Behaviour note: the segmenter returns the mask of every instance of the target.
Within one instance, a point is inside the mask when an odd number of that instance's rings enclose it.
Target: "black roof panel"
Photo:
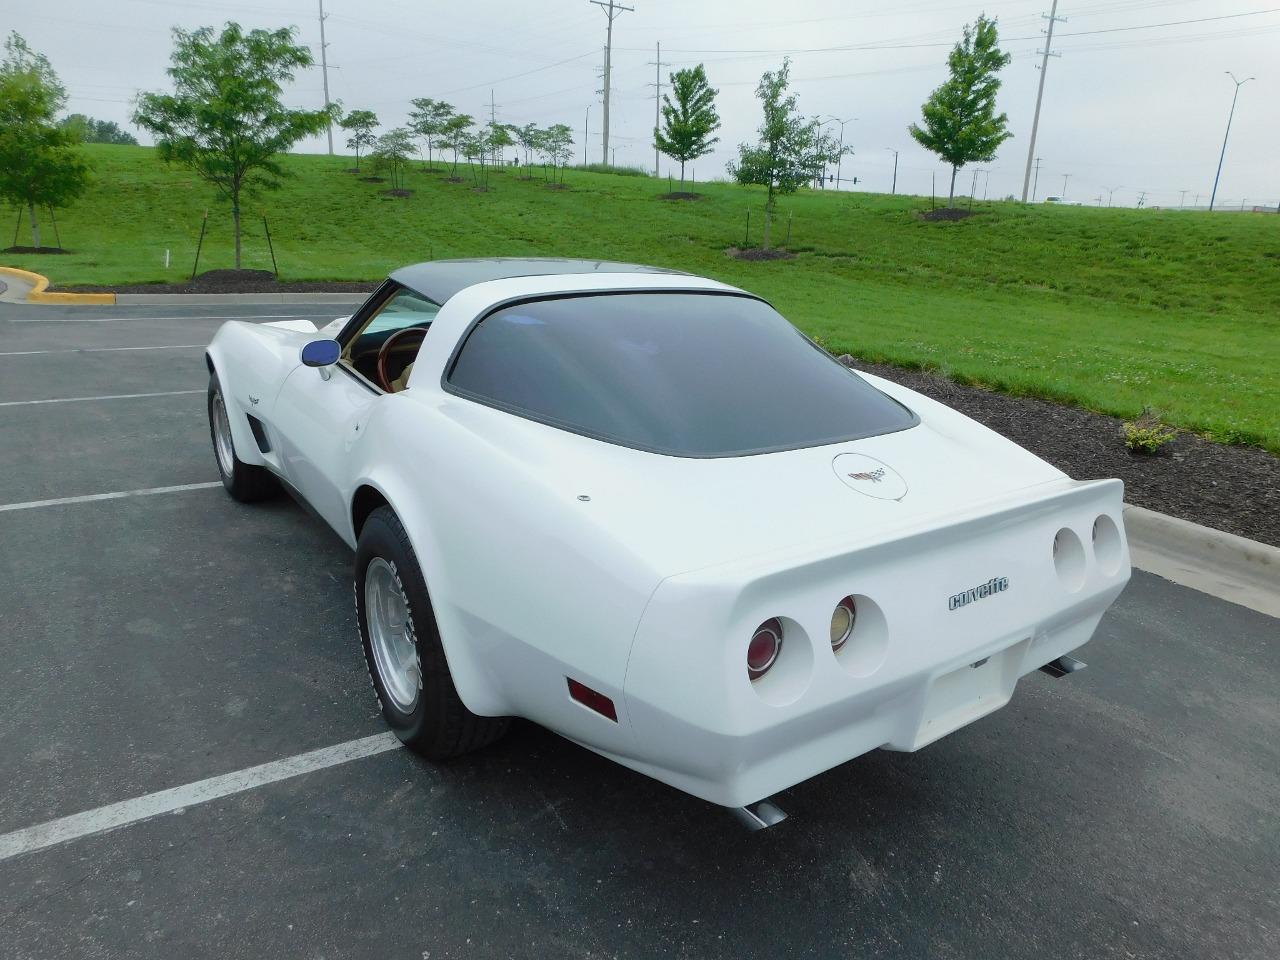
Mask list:
[[[596,260],[557,258],[499,258],[495,257],[430,261],[403,267],[390,274],[392,280],[440,304],[467,287],[488,281],[528,276],[544,276],[591,273],[654,273],[688,276],[681,271],[635,264]]]

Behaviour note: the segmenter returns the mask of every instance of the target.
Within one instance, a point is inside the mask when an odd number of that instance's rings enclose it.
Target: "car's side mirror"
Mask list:
[[[338,362],[341,354],[341,346],[335,339],[324,339],[308,342],[301,350],[301,360],[303,364],[312,367],[326,367]]]
[[[329,372],[326,368],[338,362],[341,355],[341,346],[335,339],[324,339],[308,342],[301,350],[301,360],[304,365],[311,367],[319,368],[322,376],[327,380]]]

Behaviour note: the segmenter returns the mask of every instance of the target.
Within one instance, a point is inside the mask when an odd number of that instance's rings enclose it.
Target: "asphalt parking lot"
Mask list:
[[[0,305],[0,842],[0,957],[375,957],[379,958],[528,957],[1276,958],[1280,948],[1280,621],[1138,572],[1082,656],[1090,669],[1063,680],[1028,676],[1009,707],[915,754],[875,752],[788,791],[778,799],[791,818],[769,832],[747,833],[728,815],[524,723],[483,754],[435,766],[373,737],[384,733],[356,639],[346,546],[288,499],[242,507],[220,490],[206,429],[204,346],[225,316],[330,318],[349,311],[333,304],[214,307],[32,307]],[[115,825],[106,817],[65,842],[12,853],[5,840],[61,817],[128,800],[323,750],[317,769],[227,794]],[[364,757],[338,762],[332,749],[356,742]]]

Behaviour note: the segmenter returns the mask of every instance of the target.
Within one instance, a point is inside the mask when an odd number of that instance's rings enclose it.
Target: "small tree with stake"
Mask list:
[[[292,80],[295,70],[313,65],[309,49],[294,42],[294,29],[244,31],[238,24],[229,21],[219,35],[209,26],[190,31],[174,28],[175,45],[168,73],[174,84],[173,94],[143,93],[137,99],[132,121],[155,136],[159,158],[189,166],[197,176],[214,186],[231,204],[234,228],[236,269],[241,267],[241,198],[258,189],[276,189],[285,172],[276,158],[304,137],[322,132],[330,121],[331,112],[288,109],[281,101],[282,85]]]
[[[776,194],[792,194],[801,186],[809,182],[828,164],[834,162],[850,149],[839,146],[833,138],[822,133],[820,125],[806,120],[799,114],[795,94],[788,95],[790,60],[785,58],[781,70],[764,72],[757,88],[757,95],[762,102],[764,118],[759,130],[759,143],[753,146],[740,144],[738,161],[728,164],[729,172],[741,183],[765,186],[767,190],[762,248],[770,249],[770,230],[774,212]]]
[[[542,139],[541,148],[552,164],[553,182],[555,178],[555,170],[559,167],[559,182],[563,183],[565,168],[573,156],[573,150],[574,142],[572,129],[566,124],[556,124],[545,130]]]
[[[379,139],[373,134],[378,125],[378,119],[375,113],[369,110],[352,110],[339,121],[339,126],[350,134],[346,144],[355,154],[355,171],[359,170],[361,151],[373,147]]]
[[[532,179],[531,169],[532,155],[538,148],[542,131],[533,123],[528,123],[521,127],[511,127],[511,133],[524,154],[526,170],[526,179]]]
[[[88,167],[78,146],[79,140],[75,128],[57,125],[54,117],[66,100],[65,91],[45,56],[33,52],[18,34],[12,33],[5,43],[5,57],[0,63],[0,196],[28,210],[34,248],[42,247],[36,209],[63,206],[82,194],[88,183]]]
[[[940,156],[952,168],[948,204],[953,201],[957,171],[968,162],[992,162],[1000,145],[1013,135],[1007,130],[1007,114],[995,115],[996,97],[1000,84],[997,73],[1010,62],[1010,56],[1000,50],[997,23],[981,15],[972,26],[965,25],[962,40],[953,49],[948,58],[949,78],[932,93],[922,108],[923,126],[912,123],[909,128],[910,135],[924,147]]]
[[[680,182],[683,189],[686,163],[710,153],[719,138],[710,135],[721,126],[715,106],[716,89],[710,88],[703,65],[699,64],[694,68],[681,70],[669,75],[674,96],[663,94],[662,128],[655,128],[654,135],[657,149],[680,164]]]
[[[446,102],[427,98],[416,98],[411,101],[413,108],[409,115],[410,127],[414,134],[425,139],[427,143],[428,156],[427,161],[428,169],[432,164],[432,151],[436,142],[443,132],[449,120],[456,112],[454,106]]]
[[[453,157],[451,178],[455,181],[459,179],[457,173],[459,155],[467,149],[471,136],[471,129],[474,124],[474,119],[470,115],[460,114],[455,114],[446,121],[439,135],[438,145],[443,149],[451,149]]]
[[[387,171],[392,190],[403,190],[403,172],[413,153],[413,133],[406,128],[395,128],[377,139],[373,157],[379,169]]]

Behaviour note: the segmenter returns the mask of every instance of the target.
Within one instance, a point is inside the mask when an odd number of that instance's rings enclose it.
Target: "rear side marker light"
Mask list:
[[[763,676],[777,660],[783,641],[783,629],[780,621],[776,618],[772,618],[759,625],[753,635],[747,649],[747,665],[749,678],[754,681]]]
[[[572,699],[616,723],[617,719],[617,712],[613,701],[608,697],[571,678],[566,678],[570,695]]]

